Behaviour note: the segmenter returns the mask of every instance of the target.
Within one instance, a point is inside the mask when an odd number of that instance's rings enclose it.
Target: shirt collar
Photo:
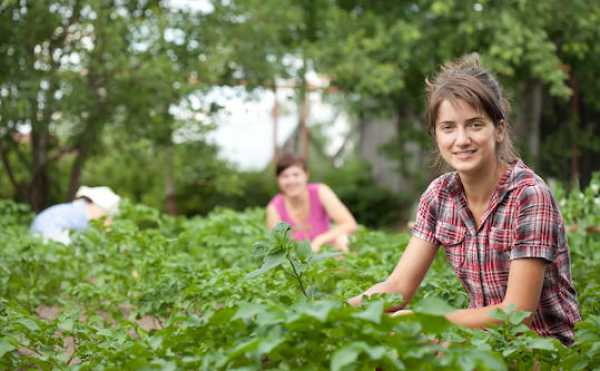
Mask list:
[[[495,194],[494,198],[499,202],[505,197],[507,193],[513,190],[527,185],[531,185],[535,184],[535,174],[524,164],[522,160],[519,159],[508,165],[508,167],[501,177],[495,190]],[[458,173],[455,171],[450,174],[448,178],[447,189],[450,198],[457,200],[461,200],[464,193],[464,189]]]

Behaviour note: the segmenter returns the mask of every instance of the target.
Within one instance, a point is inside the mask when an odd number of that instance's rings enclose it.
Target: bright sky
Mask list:
[[[233,162],[243,169],[256,170],[264,168],[270,162],[273,151],[273,119],[271,114],[275,97],[271,91],[260,91],[250,96],[241,88],[218,88],[211,91],[205,99],[211,102],[215,102],[225,108],[213,118],[217,126],[216,130],[209,134],[209,139],[219,146],[222,157]],[[348,120],[345,114],[336,115],[335,107],[323,102],[319,93],[311,93],[309,100],[309,125],[317,123],[327,123],[324,131],[329,140],[326,151],[333,154],[342,143],[344,134],[349,130]],[[281,146],[293,131],[297,124],[297,108],[290,89],[286,91],[278,91],[278,100],[281,112],[278,122],[278,134],[277,143]]]

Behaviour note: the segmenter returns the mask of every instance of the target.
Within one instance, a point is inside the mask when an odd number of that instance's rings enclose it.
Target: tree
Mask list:
[[[81,170],[88,157],[99,150],[99,138],[106,126],[112,124],[122,104],[117,98],[124,96],[123,78],[137,66],[130,52],[136,47],[132,35],[136,24],[160,11],[158,1],[130,1],[122,5],[118,2],[93,0],[31,1],[4,1],[0,10],[0,23],[2,30],[0,40],[0,55],[3,62],[0,85],[3,98],[0,104],[0,134],[2,138],[2,156],[4,168],[16,195],[29,201],[35,211],[48,205],[52,184],[57,182],[52,177],[50,170],[54,163],[68,155],[74,155],[68,194],[73,194],[79,182]],[[17,139],[22,137],[22,129],[30,130],[29,154],[23,153],[24,147]],[[17,175],[16,166],[26,170]]]

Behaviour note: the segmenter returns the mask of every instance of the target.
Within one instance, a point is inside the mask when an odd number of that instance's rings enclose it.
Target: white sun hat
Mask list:
[[[108,187],[104,186],[94,187],[81,186],[78,190],[75,196],[76,198],[81,197],[85,197],[89,198],[92,202],[102,209],[106,211],[110,215],[114,215],[118,210],[119,205],[120,201],[120,197],[116,194]]]

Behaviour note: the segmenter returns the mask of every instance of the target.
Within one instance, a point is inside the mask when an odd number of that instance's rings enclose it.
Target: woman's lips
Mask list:
[[[477,150],[474,149],[470,150],[464,150],[456,152],[453,153],[453,155],[459,159],[467,159],[471,157],[476,151]]]

